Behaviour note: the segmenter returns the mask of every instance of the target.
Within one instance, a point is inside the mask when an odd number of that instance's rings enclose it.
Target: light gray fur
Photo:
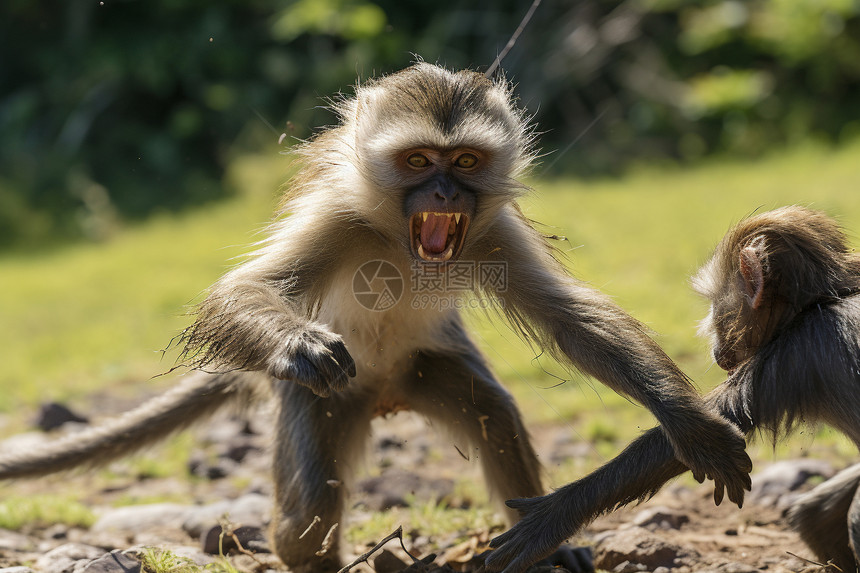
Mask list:
[[[462,261],[506,263],[508,277],[501,288],[479,288],[462,296],[492,297],[525,336],[653,410],[677,454],[701,479],[706,475],[742,494],[750,465],[741,435],[720,417],[707,411],[685,376],[647,335],[644,328],[605,296],[569,276],[543,238],[522,215],[514,202],[527,188],[519,179],[533,161],[533,130],[513,101],[509,84],[469,71],[453,72],[422,62],[398,73],[356,87],[355,97],[334,103],[341,123],[322,132],[296,151],[302,168],[293,180],[267,238],[250,257],[214,284],[183,337],[187,359],[200,368],[265,372],[273,379],[273,397],[279,406],[274,463],[276,501],[271,538],[276,552],[293,571],[335,571],[340,564],[336,545],[324,556],[315,555],[327,530],[342,519],[346,488],[331,488],[331,480],[348,481],[374,415],[408,407],[443,425],[477,452],[494,498],[527,497],[542,494],[538,462],[512,397],[498,384],[463,328],[458,312],[409,305],[409,278],[418,259],[415,253],[412,218],[425,212],[464,213]],[[399,304],[382,313],[366,309],[353,296],[352,279],[360,265],[379,259],[394,265],[406,279],[407,292]],[[205,375],[199,389],[215,388],[227,398],[249,383],[246,373]],[[417,148],[439,159],[426,172],[408,168],[403,158]],[[87,457],[94,451],[119,452],[101,443],[122,443],[127,437],[98,433],[93,444],[77,445]],[[457,169],[453,158],[463,149],[477,155],[476,168]],[[181,394],[163,411],[186,412],[194,400],[193,394]],[[141,434],[147,408],[136,415],[135,435]],[[316,515],[323,521],[302,539],[298,539]],[[14,464],[0,462],[9,477],[16,475]],[[44,462],[47,472],[70,465]],[[157,428],[162,435],[171,428],[167,418]],[[101,455],[79,461],[98,462],[110,456]],[[202,398],[202,404],[215,403],[214,394]]]

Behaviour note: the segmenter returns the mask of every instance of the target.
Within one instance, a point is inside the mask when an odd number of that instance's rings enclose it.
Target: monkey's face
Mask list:
[[[476,205],[476,193],[469,185],[469,179],[480,175],[483,169],[482,160],[486,160],[485,155],[475,149],[465,148],[446,150],[420,148],[404,151],[398,158],[397,163],[407,187],[404,203],[404,212],[408,227],[407,231],[412,254],[420,260],[430,262],[444,262],[457,259],[463,250],[469,226],[475,215]]]
[[[747,298],[743,295],[741,279],[737,271],[733,272],[720,257],[716,257],[705,265],[693,279],[693,287],[701,295],[708,299],[710,303],[709,313],[699,324],[699,334],[709,340],[714,359],[720,368],[731,372],[754,354],[758,342],[753,340],[755,331],[751,326],[755,321],[754,313]]]
[[[757,294],[737,265],[732,265],[722,257],[717,257],[703,268],[694,280],[694,288],[711,301],[710,312],[700,324],[699,332],[710,340],[715,361],[722,369],[731,372],[751,357],[774,336],[776,323],[780,310],[779,305],[775,305],[765,285],[761,287],[763,292]]]
[[[727,371],[731,372],[743,362],[750,358],[754,352],[753,342],[750,338],[750,330],[745,327],[747,318],[744,314],[742,308],[727,308],[723,305],[713,303],[709,314],[702,323],[702,329],[711,331],[711,340],[713,357],[719,367]]]
[[[526,187],[516,180],[531,161],[531,132],[522,114],[513,105],[507,86],[495,83],[474,72],[450,72],[436,66],[422,63],[359,88],[355,102],[344,106],[341,112],[347,127],[354,129],[354,161],[365,183],[356,197],[361,204],[353,204],[363,220],[380,234],[402,244],[413,258],[421,262],[442,263],[468,256],[469,245],[489,230],[502,207],[523,193]]]

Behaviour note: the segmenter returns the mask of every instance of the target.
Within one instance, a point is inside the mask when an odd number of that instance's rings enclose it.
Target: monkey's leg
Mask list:
[[[357,457],[364,451],[365,441],[369,434],[372,411],[369,398],[354,391],[346,391],[321,399],[306,387],[276,380],[273,385],[280,401],[273,465],[275,492],[275,503],[271,528],[271,539],[276,553],[293,573],[326,573],[340,569],[338,549],[342,525],[341,521],[347,489],[342,483],[348,479]]]
[[[512,398],[495,379],[481,359],[476,348],[461,354],[437,354],[420,352],[415,362],[413,376],[405,382],[404,390],[413,409],[454,432],[455,436],[464,440],[480,460],[486,481],[493,497],[501,501],[514,496],[518,497],[539,495],[543,492],[540,479],[540,466],[517,408]],[[518,516],[508,509],[509,522],[515,522]]]
[[[842,471],[833,477],[797,499],[792,506],[788,514],[790,525],[799,532],[802,538],[822,561],[831,561],[843,571],[856,571],[855,553],[850,545],[857,538],[860,515],[860,503],[857,491],[860,484],[860,463]]]

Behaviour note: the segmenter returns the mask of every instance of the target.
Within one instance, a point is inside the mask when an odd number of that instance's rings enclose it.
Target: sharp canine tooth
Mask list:
[[[457,224],[459,224],[461,216],[461,213],[455,213],[454,216],[454,218]]]
[[[425,223],[427,219],[429,215],[429,213],[427,212],[422,212],[422,218]]]
[[[419,255],[422,259],[426,259],[427,258],[423,249],[423,247],[419,242],[418,249],[418,253]]]

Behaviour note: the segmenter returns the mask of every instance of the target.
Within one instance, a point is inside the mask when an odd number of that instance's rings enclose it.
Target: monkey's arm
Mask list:
[[[507,279],[504,290],[496,290],[506,314],[528,336],[538,339],[547,347],[557,349],[581,370],[644,405],[655,415],[678,457],[700,482],[707,476],[715,480],[719,489],[725,483],[733,502],[742,503],[744,488],[749,489],[751,462],[745,451],[745,442],[740,432],[717,414],[708,410],[683,373],[646,333],[644,327],[604,295],[570,277],[553,257],[541,236],[525,222],[523,216],[511,208],[499,217],[496,227],[483,239],[488,258],[497,257],[507,264]]]
[[[687,470],[684,464],[677,460],[672,446],[660,428],[652,428],[634,441],[614,459],[587,476],[542,497],[511,500],[506,505],[520,511],[521,519],[513,528],[491,541],[492,552],[486,562],[489,572],[504,569],[504,573],[519,573],[532,564],[548,556],[562,543],[576,534],[597,517],[630,503],[650,498],[668,481]],[[716,389],[705,398],[709,406],[729,416],[738,411],[738,385],[729,381]],[[730,499],[743,499],[743,490],[729,490]],[[719,489],[715,491],[715,498],[722,499],[722,486],[717,484]]]
[[[229,272],[213,286],[206,298],[196,309],[196,321],[181,335],[185,346],[184,355],[193,358],[196,367],[211,366],[264,371],[279,379],[292,380],[309,387],[314,393],[324,397],[345,387],[349,377],[356,375],[355,365],[340,336],[308,318],[309,310],[318,300],[319,293],[314,291],[324,285],[332,269],[337,267],[347,233],[342,229],[332,229],[322,216],[319,221],[309,216],[293,216],[277,226],[269,242],[249,260]]]

